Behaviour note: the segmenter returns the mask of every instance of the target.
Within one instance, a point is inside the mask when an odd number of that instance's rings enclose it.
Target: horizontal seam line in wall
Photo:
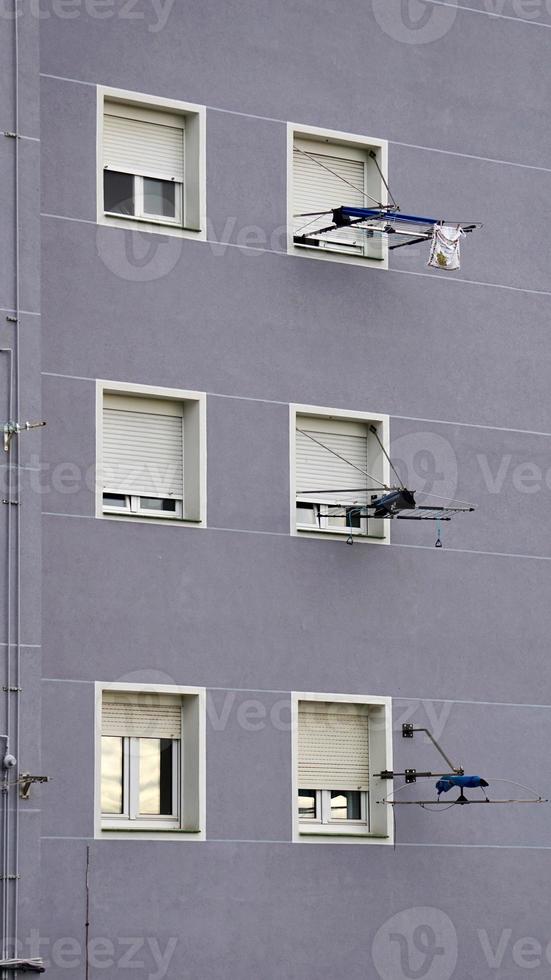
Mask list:
[[[40,317],[41,313],[39,312],[20,309],[19,311],[19,315],[37,316]],[[16,313],[15,308],[4,308],[0,307],[0,312],[12,314]]]
[[[67,518],[90,519],[95,520],[96,516],[93,514],[87,514],[87,515],[75,513],[73,514],[69,513],[57,512],[42,512],[42,517],[49,516]]]
[[[392,275],[407,275],[426,278],[443,283],[459,283],[479,287],[501,289],[530,295],[551,296],[551,290],[543,290],[486,281],[474,280],[454,277],[443,280],[437,273],[425,273],[399,269],[375,270],[376,271]],[[247,246],[242,244],[208,239],[198,240],[198,244],[227,248],[235,248],[243,251],[274,255],[280,257],[295,259],[299,258],[286,251],[261,247]],[[89,219],[76,218],[48,213],[41,213],[41,217],[95,225],[98,223]],[[155,233],[162,234],[161,230]]]
[[[414,149],[442,154],[450,155],[477,161],[508,166],[530,170],[534,170],[545,173],[551,173],[551,168],[495,158],[474,154],[457,151],[453,151],[425,145],[416,144],[395,140],[388,140],[389,144]]]
[[[291,404],[280,400],[259,398],[249,396],[231,395],[207,391],[206,393],[207,397],[214,398],[220,398],[242,400],[277,405],[287,407]]]
[[[387,139],[388,144],[444,154],[486,162],[531,170],[536,170],[546,173],[551,173],[551,168],[495,158],[480,155],[416,144],[412,144],[397,140]],[[209,111],[255,119],[278,124],[286,125],[290,121],[271,117],[208,105],[204,105]],[[87,82],[76,79],[44,73],[40,73],[42,77],[89,86],[96,88],[96,83]],[[462,8],[468,10],[471,8]],[[499,15],[490,15],[496,17]],[[516,20],[518,18],[510,18]]]
[[[467,284],[474,286],[507,290],[532,295],[551,296],[551,291],[523,287],[494,282],[464,279],[456,277],[443,280],[438,274],[434,273],[415,272],[411,270],[393,269],[388,269],[384,272],[391,274],[407,275],[432,279],[442,282]]]
[[[64,683],[87,684],[94,685],[96,682],[93,680],[80,679],[64,678],[54,678],[42,677],[40,682],[47,683]]]
[[[551,432],[536,430],[529,430],[478,423],[470,423],[453,420],[447,420],[405,416],[389,413],[390,419],[420,422],[430,424],[437,424],[485,429],[495,431],[506,432],[547,437],[551,437]],[[205,394],[210,397],[249,401],[264,404],[272,404],[287,407],[293,403],[279,400],[248,396],[228,394],[206,391]],[[43,376],[53,377],[71,380],[80,380],[95,383],[96,379],[83,376],[75,376],[52,372],[42,371]]]
[[[416,701],[422,704],[428,702],[434,703],[500,707],[525,708],[540,708],[551,710],[551,704],[540,704],[508,702],[481,701],[461,699],[449,699],[437,697],[407,697],[403,695],[391,695],[393,702],[409,702]],[[217,687],[208,684],[204,686],[207,693],[211,691],[244,693],[292,695],[297,688],[287,690],[254,688]],[[69,683],[94,685],[96,681],[86,679],[41,677],[43,683]],[[350,696],[360,692],[346,691]],[[326,693],[317,689],[316,693]],[[327,694],[334,693],[332,689]]]
[[[407,421],[412,421],[433,424],[439,424],[453,426],[473,428],[527,435],[531,435],[545,437],[551,437],[551,432],[547,432],[538,430],[527,430],[509,427],[482,424],[480,423],[469,423],[457,421],[450,421],[418,417],[412,417],[392,414],[389,418]]]
[[[40,649],[42,646],[42,644],[32,644],[21,642],[18,644],[15,641],[9,644],[12,647],[16,647],[19,645],[19,647],[31,648],[35,648]],[[4,642],[0,642],[0,647],[6,647],[9,645]]]
[[[531,560],[551,561],[551,556],[496,552],[473,549],[447,548],[442,552],[459,554],[494,557],[514,558],[518,559]],[[286,532],[281,532],[234,528],[223,528],[210,525],[206,525],[203,529],[207,531],[212,531],[230,533],[241,533],[254,535],[275,536],[296,540],[297,536]],[[74,514],[58,512],[42,512],[42,516],[49,516],[63,518],[90,519],[94,520],[99,519],[94,515]],[[425,545],[394,543],[391,542],[390,547],[434,551],[434,545]]]
[[[40,837],[40,840],[69,840],[88,841],[92,841],[96,838],[91,837],[69,836],[60,835],[50,836],[45,835]]]
[[[60,378],[71,380],[80,380],[95,383],[96,379],[94,378],[61,374],[53,372],[47,372],[43,371],[40,373],[44,376]]]
[[[41,142],[40,138],[26,135],[20,133],[16,135],[18,139],[28,141],[40,143]],[[6,136],[6,130],[2,130],[2,135]],[[8,129],[7,132],[11,134],[11,130]]]
[[[57,219],[58,220],[63,220],[73,222],[82,223],[86,223],[94,225],[98,224],[98,222],[94,220],[81,218],[70,217],[65,215],[61,215],[49,213],[41,212],[40,217]]]
[[[452,843],[396,842],[396,847],[423,847],[456,848],[519,849],[551,850],[551,845],[539,844],[490,844]],[[230,844],[283,844],[293,846],[300,843],[290,840],[259,839],[255,840],[241,839],[216,839],[207,837],[201,842],[205,844],[213,843]],[[43,841],[69,840],[78,841],[93,841],[97,839],[90,836],[45,835],[39,838]],[[165,843],[181,843],[181,841],[172,839]]]
[[[529,559],[547,561],[551,561],[551,556],[537,555],[532,555],[521,553],[508,553],[488,551],[473,549],[449,548],[445,548],[444,551],[460,554],[465,554],[481,556],[502,557],[506,558]],[[391,542],[390,547],[395,548],[402,548],[426,550],[432,550],[435,545],[424,545],[397,543]]]
[[[413,842],[396,842],[396,847],[425,847],[448,848],[474,848],[497,849],[518,849],[551,850],[551,844],[547,845],[543,844],[494,844],[472,843],[435,843]]]
[[[282,840],[278,839],[218,839],[205,837],[205,843],[252,844],[290,844],[294,843],[291,839],[286,839]]]
[[[448,2],[445,0],[424,0],[432,5],[448,7],[468,13],[479,14],[490,18],[516,22],[533,26],[550,29],[551,24],[541,23],[535,20],[505,14],[495,13],[491,11],[465,6],[461,4]]]

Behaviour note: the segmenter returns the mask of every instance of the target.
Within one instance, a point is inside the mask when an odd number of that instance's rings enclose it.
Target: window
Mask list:
[[[388,540],[388,532],[384,521],[370,517],[367,508],[389,482],[388,462],[381,449],[381,444],[387,448],[388,438],[388,420],[386,416],[371,416],[364,413],[350,416],[345,413],[303,406],[293,406],[291,412],[291,442],[294,459],[293,515],[292,519],[294,532],[349,536],[379,540]]]
[[[136,518],[204,522],[203,504],[204,496],[204,396],[193,393],[178,393],[165,389],[164,397],[152,396],[145,390],[162,393],[163,389],[137,389],[130,385],[124,386],[123,390],[113,390],[105,383],[99,382],[98,458],[101,462],[98,483],[98,514]],[[168,396],[178,394],[179,398]]]
[[[312,257],[365,262],[385,267],[387,263],[387,249],[383,241],[383,236],[350,227],[343,227],[319,234],[320,229],[330,228],[333,223],[332,211],[340,206],[359,207],[374,207],[387,201],[387,146],[386,142],[309,127],[296,128],[289,125],[289,251],[308,255]]]
[[[98,765],[99,831],[182,831],[201,832],[202,731],[200,693],[180,693],[184,689],[165,690],[151,690],[136,686],[120,690],[108,686],[99,690]]]
[[[138,222],[146,226],[159,225],[177,232],[204,232],[204,109],[171,100],[160,100],[100,88],[99,95],[100,124],[98,201],[100,221],[130,227]]]
[[[392,835],[391,808],[379,801],[388,794],[387,783],[378,776],[381,771],[391,767],[392,744],[391,739],[391,700],[384,698],[363,699],[334,695],[295,695],[294,732],[295,768],[295,839],[343,837],[385,839]]]

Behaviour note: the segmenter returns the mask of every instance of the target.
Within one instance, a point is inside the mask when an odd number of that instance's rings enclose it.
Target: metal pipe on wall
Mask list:
[[[18,0],[14,0],[15,15],[14,24],[14,116],[16,137],[15,144],[15,191],[14,214],[15,250],[15,331],[16,341],[15,348],[16,422],[21,419],[20,376],[20,247],[19,152],[19,55]],[[21,629],[21,506],[16,506],[16,578],[15,583],[16,631],[15,724],[15,755],[17,759],[17,776],[19,776],[20,738],[20,707]],[[15,797],[14,836],[14,876],[13,927],[14,949],[13,955],[17,957],[19,896],[19,822],[20,794],[16,786]],[[20,438],[15,439],[15,459],[18,499],[21,495],[21,475]]]

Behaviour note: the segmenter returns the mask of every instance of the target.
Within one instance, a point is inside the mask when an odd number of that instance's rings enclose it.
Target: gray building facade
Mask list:
[[[550,285],[544,202],[550,187],[549,4],[485,0],[394,2],[154,0],[7,0],[0,7],[2,185],[0,362],[3,421],[48,423],[13,435],[2,463],[2,738],[18,765],[4,770],[2,895],[4,956],[43,957],[48,977],[303,980],[339,976],[387,980],[549,976],[551,933],[548,908],[551,832],[545,804],[393,809],[380,802],[391,788],[382,780],[361,785],[371,813],[361,834],[303,833],[296,819],[301,747],[297,703],[363,705],[382,723],[369,732],[372,766],[443,770],[427,737],[402,738],[403,723],[429,729],[456,763],[487,778],[491,798],[548,796],[551,727],[548,505],[551,484],[548,332]],[[427,269],[427,244],[394,250],[388,259],[292,245],[294,139],[326,142],[352,166],[374,147],[403,211],[485,223],[463,241],[460,272]],[[440,550],[435,523],[390,521],[377,538],[346,545],[345,528],[296,527],[296,416],[362,427],[373,421],[412,490],[476,503],[476,511],[442,524]],[[137,407],[183,432],[183,490],[130,492],[98,474],[109,447],[109,411],[119,419]],[[133,186],[132,211],[104,207],[105,154],[126,152],[146,126],[167,144],[180,127],[184,135],[183,177],[176,175],[156,224],[148,209],[166,173],[146,168]],[[149,729],[164,746],[175,723],[171,820],[131,819],[134,794],[143,790],[131,759],[140,710],[177,704],[182,718]],[[114,821],[101,818],[101,735],[129,743]],[[18,779],[24,773],[49,777],[21,800]],[[417,782],[402,799],[434,797],[433,783]],[[113,445],[133,450],[133,431],[116,429]],[[132,174],[120,155],[114,171]]]

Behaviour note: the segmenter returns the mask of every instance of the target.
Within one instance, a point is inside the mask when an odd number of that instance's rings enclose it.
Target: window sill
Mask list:
[[[380,258],[375,258],[340,249],[298,244],[294,242],[291,235],[287,251],[289,255],[299,256],[316,260],[336,262],[353,265],[388,270],[389,266],[388,261],[388,251]]]
[[[345,528],[332,528],[322,529],[310,527],[297,526],[293,532],[294,536],[320,539],[323,538],[336,538],[337,540],[346,539],[350,536],[350,530]],[[352,534],[354,543],[359,542],[365,544],[373,543],[378,544],[390,544],[390,536],[388,532],[383,536],[370,535],[354,533],[354,528]]]
[[[198,830],[174,829],[163,828],[155,829],[131,828],[126,826],[119,828],[101,828],[97,836],[102,839],[153,840],[180,840],[184,839],[196,841],[201,841],[205,839],[204,831]]]
[[[295,842],[302,843],[315,843],[356,844],[381,844],[386,845],[393,844],[393,840],[386,835],[364,832],[362,833],[358,832],[325,830],[321,832],[315,832],[299,829]]]
[[[109,222],[113,219],[127,221],[137,225],[142,224],[175,228],[181,231],[184,227],[181,221],[175,220],[165,219],[151,215],[127,215],[115,212],[104,211],[104,219]]]
[[[115,521],[133,523],[151,524],[159,526],[194,527],[206,527],[206,522],[201,519],[170,517],[159,518],[158,516],[149,516],[107,512],[102,511],[96,514],[97,519],[104,519],[110,521]]]
[[[170,222],[166,223],[160,220],[158,221],[152,218],[129,217],[102,212],[98,217],[98,224],[108,227],[115,227],[129,230],[160,234],[183,238],[191,238],[201,240],[206,240],[206,231],[202,229],[195,229]]]
[[[342,828],[327,824],[319,824],[316,826],[306,827],[301,825],[299,829],[300,836],[310,836],[339,837],[343,836],[348,837],[369,837],[373,836],[367,829],[365,825],[348,826]]]

